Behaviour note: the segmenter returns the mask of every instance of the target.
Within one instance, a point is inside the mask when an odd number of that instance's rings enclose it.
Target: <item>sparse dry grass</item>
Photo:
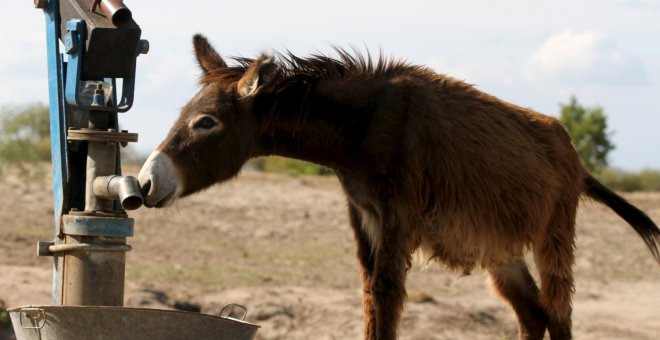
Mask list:
[[[340,339],[356,339],[361,332],[360,286],[353,236],[347,221],[345,200],[335,177],[295,177],[274,174],[246,173],[235,180],[178,202],[172,210],[140,209],[130,214],[135,220],[135,236],[128,241],[133,247],[127,258],[128,297],[135,296],[143,286],[175,296],[182,296],[201,305],[204,312],[216,312],[226,302],[242,302],[251,306],[252,315],[276,308],[290,311],[293,316],[266,318],[257,322],[263,326],[259,333],[261,338],[307,339],[313,336],[330,334]],[[615,333],[619,339],[653,339],[660,331],[660,322],[657,318],[657,302],[660,297],[660,271],[639,237],[612,212],[596,203],[583,202],[578,218],[575,314],[575,336],[584,339],[599,339]],[[515,337],[516,329],[514,318],[508,308],[489,294],[484,273],[476,272],[467,278],[434,265],[423,271],[412,269],[408,279],[409,299],[401,326],[401,339],[446,339],[459,338],[482,339],[509,339]],[[52,201],[48,176],[35,180],[22,180],[20,168],[3,167],[4,175],[0,184],[0,268],[39,268],[48,277],[51,259],[35,257],[36,240],[52,238]],[[22,276],[0,276],[0,297],[11,303],[34,296],[33,291],[48,293],[50,282],[30,281],[28,292],[2,291],[5,280],[27,280]],[[660,193],[633,193],[625,196],[660,222]],[[130,166],[125,173],[136,174],[139,168]]]

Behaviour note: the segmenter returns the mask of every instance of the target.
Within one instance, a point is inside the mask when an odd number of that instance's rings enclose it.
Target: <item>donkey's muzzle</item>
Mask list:
[[[154,151],[144,164],[138,176],[144,198],[144,205],[148,207],[163,207],[171,205],[180,194],[182,190],[181,180],[178,171],[175,167],[169,156],[159,151]]]

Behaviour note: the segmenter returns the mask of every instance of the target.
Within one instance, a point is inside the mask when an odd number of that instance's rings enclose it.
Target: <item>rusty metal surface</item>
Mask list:
[[[128,216],[124,210],[108,212],[100,211],[82,211],[78,209],[73,209],[69,211],[68,215],[75,216],[89,216],[104,217],[125,218]],[[67,216],[66,214],[62,217]]]
[[[48,340],[52,339],[103,340],[121,340],[144,339],[177,340],[183,339],[192,340],[200,339],[233,340],[250,340],[254,339],[259,326],[246,322],[234,319],[195,313],[176,311],[136,308],[71,306],[30,306],[9,309],[17,340]]]
[[[114,210],[114,204],[113,200],[107,200],[96,196],[93,191],[93,182],[95,178],[102,176],[107,176],[114,175],[116,171],[116,151],[117,145],[113,143],[101,142],[88,142],[88,148],[85,199],[85,211],[106,211],[110,212]],[[102,114],[90,114],[90,126],[92,122],[92,117],[104,115]]]
[[[62,273],[63,277],[62,290],[62,305],[113,306],[122,306],[124,294],[125,264],[125,251],[102,251],[96,250],[86,251],[71,251],[66,253],[64,266]],[[126,245],[126,237],[73,236],[67,235],[65,241],[68,246],[80,244],[100,245],[102,246],[109,245],[122,246]]]
[[[40,9],[45,9],[47,7],[48,1],[46,0],[34,0],[34,7]]]
[[[134,236],[134,219],[123,216],[115,217],[117,216],[85,215],[78,215],[68,214],[62,216],[63,220],[63,233],[68,235],[91,236],[122,237],[130,237]]]
[[[75,141],[73,140],[96,142],[119,143],[138,142],[138,133],[131,133],[123,131],[118,131],[114,129],[104,130],[98,130],[74,128],[69,128],[67,135],[67,140],[70,141]]]

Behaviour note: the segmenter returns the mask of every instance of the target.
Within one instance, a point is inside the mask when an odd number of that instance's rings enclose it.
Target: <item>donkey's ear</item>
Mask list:
[[[205,74],[212,70],[228,66],[220,56],[210,44],[207,39],[207,38],[200,34],[196,34],[193,38],[193,43],[195,54],[200,66]]]
[[[273,84],[278,77],[281,71],[279,65],[275,62],[273,58],[265,55],[262,55],[249,66],[237,84],[237,90],[240,96],[243,97],[254,95]]]

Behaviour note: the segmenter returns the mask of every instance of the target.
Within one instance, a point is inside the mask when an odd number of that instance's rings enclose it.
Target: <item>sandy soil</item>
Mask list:
[[[136,222],[135,236],[128,241],[133,247],[127,258],[126,306],[194,310],[215,315],[227,303],[234,302],[248,305],[248,320],[261,325],[258,339],[360,339],[362,331],[361,297],[354,242],[347,222],[345,202],[336,179],[245,173],[235,180],[179,202],[170,210],[141,209],[131,214]],[[576,289],[574,304],[574,331],[576,339],[658,339],[660,335],[660,269],[638,236],[613,213],[601,206],[584,202],[578,218]],[[36,241],[52,238],[52,215],[49,168],[45,166],[0,166],[0,296],[10,307],[50,303],[51,259],[36,257]],[[400,327],[400,339],[514,339],[516,334],[515,319],[507,306],[490,294],[484,273],[476,272],[466,277],[434,265],[423,271],[414,268],[408,279],[409,298]],[[625,195],[656,220],[660,222],[660,193]],[[0,330],[0,339],[10,339],[10,329]]]

